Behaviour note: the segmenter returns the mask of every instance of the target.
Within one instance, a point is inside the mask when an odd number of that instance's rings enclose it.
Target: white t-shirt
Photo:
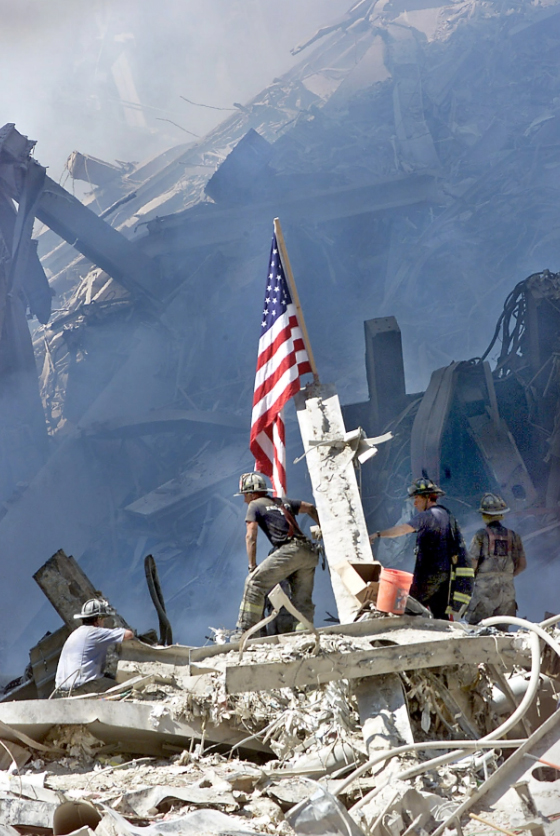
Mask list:
[[[60,656],[55,679],[56,687],[62,690],[69,690],[90,681],[101,677],[105,664],[108,647],[113,644],[123,642],[125,628],[108,629],[91,625],[80,625],[68,638],[65,643]]]

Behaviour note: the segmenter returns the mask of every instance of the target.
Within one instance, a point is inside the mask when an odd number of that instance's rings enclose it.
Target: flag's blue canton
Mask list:
[[[274,323],[280,316],[286,312],[288,306],[292,301],[286,280],[282,263],[278,252],[278,248],[275,236],[273,235],[267,284],[261,328],[261,333],[264,334]]]

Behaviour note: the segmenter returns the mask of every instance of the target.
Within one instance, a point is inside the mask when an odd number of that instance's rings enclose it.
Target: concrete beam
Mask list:
[[[306,457],[315,501],[319,516],[327,560],[331,569],[337,564],[345,560],[373,562],[364,513],[355,473],[352,450],[346,446],[325,445],[311,448],[310,442],[323,442],[342,438],[346,432],[339,400],[333,384],[311,384],[294,397],[304,450],[309,451]],[[331,571],[331,581],[341,623],[353,621],[359,609],[359,602],[347,589],[336,571]]]
[[[515,636],[465,636],[457,638],[415,642],[411,640],[408,644],[390,647],[378,647],[367,650],[345,653],[327,653],[308,659],[299,659],[292,661],[228,666],[225,674],[227,694],[260,691],[284,688],[301,688],[311,685],[317,686],[330,681],[376,676],[403,671],[445,666],[484,663],[495,664],[502,660],[511,665],[521,660],[521,655],[515,647]]]

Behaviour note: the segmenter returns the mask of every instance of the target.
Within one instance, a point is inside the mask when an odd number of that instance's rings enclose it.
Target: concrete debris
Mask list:
[[[313,657],[314,634],[291,634],[249,641],[243,655],[228,645],[205,649],[151,647],[131,640],[121,650],[142,661],[121,660],[127,678],[111,692],[64,699],[5,702],[0,708],[5,739],[26,737],[42,748],[16,775],[0,771],[0,822],[15,827],[40,827],[61,834],[52,824],[56,817],[84,814],[79,803],[91,805],[100,822],[79,821],[100,836],[164,832],[193,834],[195,827],[207,827],[211,833],[340,834],[399,836],[412,832],[441,833],[444,821],[475,809],[489,812],[481,799],[494,797],[514,774],[521,806],[533,805],[532,821],[548,822],[550,803],[541,809],[539,793],[523,783],[525,774],[541,775],[524,755],[555,764],[559,758],[557,697],[536,720],[537,728],[528,740],[503,741],[487,750],[478,741],[502,726],[504,709],[493,689],[492,669],[500,663],[516,700],[522,695],[518,672],[529,664],[525,640],[521,633],[478,635],[481,629],[402,616],[382,617],[350,625],[320,629],[320,653]],[[272,679],[263,687],[228,694],[227,677],[230,670],[278,664],[303,666],[307,658],[317,664],[330,660],[330,681],[276,686]],[[446,663],[443,650],[427,669],[414,664],[400,674],[373,674],[371,664],[361,669],[362,679],[353,678],[353,655],[377,649],[389,654],[395,668],[417,632],[437,647],[456,643],[454,658]],[[476,758],[459,749],[456,762],[435,768],[422,752],[423,746],[439,757],[466,739],[488,755]],[[143,666],[155,668],[163,656],[176,675],[142,675]],[[484,658],[484,640],[496,646],[490,665]],[[208,665],[207,673],[192,674],[193,666]],[[135,680],[143,680],[142,690],[134,690]],[[509,745],[517,751],[504,760]],[[553,681],[542,677],[544,691]],[[130,678],[132,663],[138,676]]]

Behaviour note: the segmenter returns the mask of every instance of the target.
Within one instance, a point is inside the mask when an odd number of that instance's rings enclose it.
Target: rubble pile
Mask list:
[[[552,770],[551,792],[540,797],[538,762],[557,763],[560,750],[560,714],[556,711],[557,693],[547,702],[545,678],[534,725],[515,727],[510,740],[498,739],[495,745],[477,741],[502,727],[505,712],[496,697],[496,667],[486,663],[414,668],[410,663],[397,680],[402,686],[413,736],[410,742],[400,735],[398,712],[385,709],[374,740],[366,732],[368,722],[379,720],[379,714],[366,718],[360,696],[364,684],[378,702],[387,684],[387,676],[371,676],[362,664],[360,680],[353,669],[356,653],[390,652],[393,667],[398,667],[400,634],[419,648],[417,630],[432,629],[435,642],[455,642],[465,660],[471,655],[467,647],[474,641],[477,655],[482,654],[481,631],[461,625],[424,625],[424,618],[376,618],[342,628],[321,628],[319,651],[312,635],[291,634],[248,642],[242,652],[233,646],[197,649],[197,660],[165,674],[162,659],[181,652],[181,647],[150,647],[135,641],[122,645],[115,688],[103,693],[32,703],[5,703],[0,709],[3,746],[14,746],[12,738],[20,739],[19,752],[0,774],[0,818],[21,833],[69,833],[89,825],[100,836],[172,832],[243,833],[293,834],[319,833],[401,836],[405,833],[440,833],[443,822],[453,830],[465,806],[494,826],[554,833],[558,794],[552,790],[560,775]],[[179,722],[202,721],[189,745],[165,743],[166,755],[141,755],[139,742],[109,742],[98,721],[118,703],[149,708],[153,753],[160,746],[154,740]],[[320,661],[330,661],[330,681],[320,685],[276,689],[262,679],[259,688],[236,693],[227,673],[236,668],[311,663],[320,676]],[[494,660],[516,659],[506,665],[511,684],[528,665],[527,644],[522,635],[485,631],[500,650]],[[240,741],[215,743],[219,726],[243,732]],[[47,718],[49,705],[64,709],[54,726]],[[498,787],[501,804],[487,804],[486,793]],[[527,779],[515,782],[509,773],[515,765]],[[57,821],[63,814],[74,824],[60,831]],[[29,718],[30,711],[42,719],[30,738],[34,720]],[[382,639],[390,629],[397,643]],[[449,749],[461,749],[450,764]],[[262,751],[249,751],[258,738]],[[504,804],[506,790],[515,797]]]
[[[370,607],[354,622],[258,638],[230,636],[230,641],[203,647],[148,644],[135,637],[121,644],[109,663],[116,683],[105,690],[74,695],[54,687],[54,669],[80,599],[90,594],[91,582],[73,559],[58,551],[34,576],[66,625],[32,649],[28,677],[4,696],[0,709],[0,822],[25,834],[33,827],[61,836],[87,826],[100,836],[177,832],[303,834],[402,836],[406,833],[437,834],[463,826],[466,814],[490,813],[494,821],[554,833],[556,795],[541,791],[540,782],[560,782],[554,766],[560,758],[560,713],[558,709],[559,615],[539,624],[501,617],[476,626],[411,615],[389,615]],[[498,631],[503,619],[523,628],[516,632]],[[269,593],[276,607],[281,591]],[[115,612],[115,623],[127,623]]]

